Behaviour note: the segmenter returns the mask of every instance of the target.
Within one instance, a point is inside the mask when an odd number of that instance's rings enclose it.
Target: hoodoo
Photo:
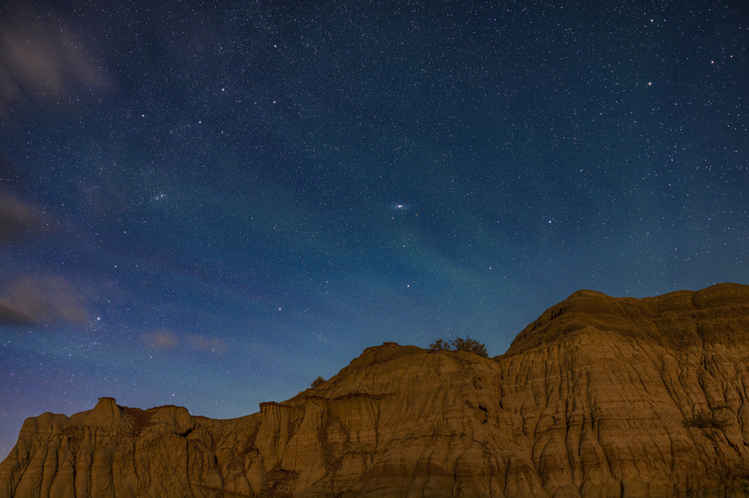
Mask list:
[[[583,289],[547,311],[520,333],[506,354],[490,359],[462,351],[432,351],[389,343],[367,349],[331,379],[280,403],[262,403],[258,413],[230,421],[191,416],[183,407],[166,406],[144,410],[119,406],[113,398],[101,398],[95,408],[69,417],[47,413],[25,421],[15,448],[0,466],[0,496],[17,498],[62,497],[395,497],[607,497],[732,495],[749,487],[749,286],[721,284],[697,292],[681,291],[653,298],[615,298]]]

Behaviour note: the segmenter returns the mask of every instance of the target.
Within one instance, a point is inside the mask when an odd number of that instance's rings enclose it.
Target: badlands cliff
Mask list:
[[[431,351],[390,343],[367,349],[331,380],[281,403],[262,403],[259,412],[233,421],[193,417],[182,407],[166,406],[144,410],[118,406],[113,398],[101,398],[95,409],[68,417],[47,413],[25,421],[15,448],[0,466],[0,497],[349,497],[539,497],[742,496],[749,487],[749,286],[722,284],[696,292],[683,291],[646,299],[614,298],[593,291],[580,291],[548,310],[518,335],[508,353],[490,360],[467,352]]]

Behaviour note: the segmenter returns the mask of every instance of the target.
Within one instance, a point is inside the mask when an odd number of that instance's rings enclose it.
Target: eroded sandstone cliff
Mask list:
[[[68,417],[49,413],[26,420],[15,448],[0,466],[0,496],[5,497],[409,497],[601,497],[741,495],[749,486],[749,286],[722,284],[696,292],[684,291],[647,299],[613,298],[593,291],[580,291],[548,310],[518,336],[507,354],[491,359],[464,352],[431,351],[389,343],[368,349],[332,379],[283,403],[262,403],[260,412],[239,419],[219,420],[191,416],[184,408],[168,406],[142,410],[118,406],[113,398],[102,398],[93,410]]]

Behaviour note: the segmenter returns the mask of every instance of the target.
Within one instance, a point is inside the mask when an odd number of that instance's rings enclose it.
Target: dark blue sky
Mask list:
[[[367,347],[390,341],[427,347],[431,341],[469,335],[485,343],[491,356],[503,353],[519,331],[546,309],[582,287],[620,296],[642,297],[729,281],[749,285],[749,60],[749,6],[744,2],[253,2],[137,1],[117,5],[104,2],[17,3],[0,7],[0,456],[10,451],[24,418],[48,411],[70,414],[93,407],[98,396],[112,396],[126,406],[184,405],[193,413],[224,419],[257,411],[258,402],[290,398],[318,376],[330,377]]]

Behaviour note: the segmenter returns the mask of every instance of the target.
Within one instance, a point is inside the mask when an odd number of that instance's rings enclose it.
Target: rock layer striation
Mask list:
[[[490,359],[464,352],[432,351],[389,343],[368,349],[328,381],[281,403],[261,403],[260,412],[230,421],[191,416],[183,407],[166,406],[144,410],[118,406],[113,398],[101,398],[94,409],[70,417],[48,413],[25,421],[16,446],[0,467],[0,496],[9,498],[158,497],[548,497],[735,496],[749,489],[749,286],[722,284],[696,292],[682,291],[646,299],[614,298],[592,291],[580,291],[550,309],[519,334],[506,354]]]

